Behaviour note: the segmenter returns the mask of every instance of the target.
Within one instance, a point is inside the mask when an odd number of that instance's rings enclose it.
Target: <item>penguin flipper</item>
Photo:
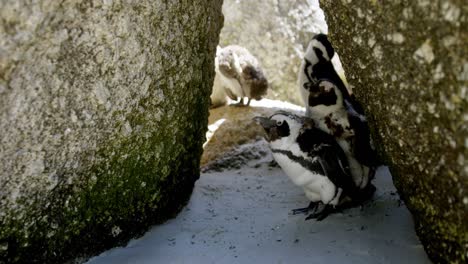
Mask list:
[[[324,175],[328,177],[337,188],[342,188],[344,193],[351,195],[357,192],[358,188],[354,182],[350,172],[348,161],[346,156],[343,150],[332,136],[325,132],[314,128],[306,129],[298,136],[297,140],[302,151],[308,153],[309,157],[318,157],[318,162],[320,165]]]
[[[367,120],[364,114],[364,111],[360,105],[356,100],[354,96],[353,95],[349,98],[344,100],[344,103],[343,101],[346,110],[348,114],[349,115],[355,118],[359,118],[362,122],[367,122]]]
[[[341,148],[336,142],[331,142],[334,144],[330,144],[322,148],[319,155],[319,162],[321,165],[324,173],[337,188],[342,188],[345,194],[351,197],[355,194],[359,192],[358,188],[353,180],[345,153]]]
[[[375,150],[371,145],[370,131],[366,120],[363,120],[361,117],[349,112],[348,113],[348,118],[351,126],[354,130],[355,134],[354,151],[353,151],[356,158],[360,163],[368,167],[376,167],[382,165]]]

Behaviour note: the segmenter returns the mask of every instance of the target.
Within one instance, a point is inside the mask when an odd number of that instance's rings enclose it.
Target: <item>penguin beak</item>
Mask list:
[[[276,121],[270,119],[270,118],[258,116],[252,119],[255,121],[255,122],[263,127],[266,133],[265,138],[268,141],[270,141],[273,136],[275,129],[272,129],[276,127]]]
[[[253,118],[253,119],[256,123],[260,125],[268,132],[272,127],[276,126],[276,121],[270,119],[270,118],[258,116],[256,117]]]

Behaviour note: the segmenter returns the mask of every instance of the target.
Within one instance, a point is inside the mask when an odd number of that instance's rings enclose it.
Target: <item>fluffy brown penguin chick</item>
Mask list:
[[[212,107],[217,107],[226,104],[226,96],[236,101],[240,99],[236,105],[244,106],[244,97],[248,97],[247,106],[250,104],[251,99],[260,100],[267,92],[268,86],[268,82],[258,61],[248,50],[240,46],[234,45],[230,45],[223,48],[218,46],[215,61],[215,69],[216,73],[211,97]]]

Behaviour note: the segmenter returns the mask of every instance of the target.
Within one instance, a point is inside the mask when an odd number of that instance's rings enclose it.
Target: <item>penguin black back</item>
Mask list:
[[[352,197],[359,192],[354,182],[350,173],[347,158],[344,152],[334,138],[327,133],[317,128],[313,127],[314,128],[308,128],[303,130],[296,140],[301,150],[311,156],[315,156],[320,157],[320,163],[324,173],[336,186],[341,187],[348,196]]]

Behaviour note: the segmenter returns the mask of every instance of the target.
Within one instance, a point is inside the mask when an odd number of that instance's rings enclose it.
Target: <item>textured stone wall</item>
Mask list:
[[[354,88],[354,92],[365,107],[377,146],[387,158],[398,190],[414,217],[418,234],[432,260],[437,263],[468,263],[468,104],[468,47],[468,21],[466,0],[439,1],[413,0],[377,1],[344,1],[326,0],[321,2],[329,28],[330,37],[340,55],[350,83]]]
[[[222,26],[221,0],[186,1],[114,0],[75,0],[57,1],[1,0],[0,5],[0,262],[62,262],[68,259],[95,253],[142,233],[150,225],[166,219],[178,210],[189,197],[194,181],[199,177],[199,162],[207,123],[209,99],[214,73],[214,56],[220,30]]]

